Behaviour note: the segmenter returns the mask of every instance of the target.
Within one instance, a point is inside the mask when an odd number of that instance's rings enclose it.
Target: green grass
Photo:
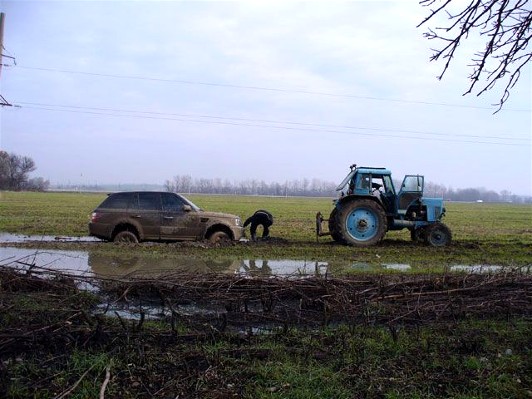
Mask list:
[[[59,345],[61,335],[49,336],[50,344],[26,351],[23,355],[4,359],[4,369],[0,373],[0,396],[8,398],[52,398],[70,389],[72,398],[97,397],[108,366],[111,374],[105,397],[137,398],[150,397],[252,398],[307,399],[364,397],[369,398],[474,398],[481,399],[528,398],[531,384],[530,322],[522,319],[495,319],[488,320],[470,319],[414,326],[398,326],[394,335],[387,326],[346,325],[308,330],[290,329],[269,334],[244,336],[227,333],[196,342],[174,338],[158,326],[153,330],[148,323],[143,328],[144,335],[119,333],[108,337],[108,341],[91,340],[88,346],[77,344]]]
[[[191,341],[186,335],[192,333],[178,323],[177,333],[158,321],[145,320],[142,331],[133,329],[137,322],[126,322],[127,333],[117,319],[101,318],[101,329],[113,332],[101,335],[91,310],[97,300],[92,294],[51,292],[22,285],[17,279],[1,281],[0,296],[0,343],[13,354],[5,357],[0,349],[0,398],[54,398],[72,388],[68,398],[98,397],[108,365],[112,374],[104,397],[137,398],[151,397],[244,398],[403,398],[412,399],[431,398],[476,399],[529,398],[532,384],[530,342],[532,331],[530,320],[513,317],[509,314],[491,316],[484,320],[466,318],[409,325],[386,326],[378,325],[345,325],[305,329],[277,330],[269,334],[226,333],[215,335],[208,329],[205,337]],[[185,255],[199,260],[266,259],[286,258],[328,261],[332,274],[357,273],[356,264],[409,263],[415,273],[441,272],[445,266],[456,264],[530,265],[532,256],[532,205],[448,203],[446,221],[453,233],[454,241],[449,248],[433,248],[412,243],[407,231],[390,233],[380,245],[368,248],[354,248],[333,244],[326,236],[316,243],[314,233],[314,217],[317,210],[327,215],[332,207],[328,199],[212,196],[189,196],[204,209],[234,213],[244,218],[261,208],[270,209],[275,218],[272,235],[286,240],[273,245],[265,243],[249,243],[217,248],[202,248],[169,244],[124,246],[107,243],[38,243],[38,248],[81,249],[93,256],[172,261]],[[1,192],[0,197],[0,231],[22,234],[85,236],[90,212],[105,198],[105,194],[61,193],[23,193]],[[91,321],[67,326],[66,321],[82,309]],[[15,347],[7,341],[14,336],[28,337]]]
[[[24,192],[0,192],[0,231],[5,232],[32,235],[56,235],[79,236],[87,235],[87,226],[92,210],[105,198],[105,194],[69,193],[46,193]]]
[[[75,350],[58,361],[54,359],[34,359],[16,364],[11,370],[14,376],[6,392],[6,396],[10,398],[50,398],[57,397],[53,388],[42,386],[36,391],[31,387],[35,381],[48,380],[48,385],[55,388],[62,387],[64,392],[73,387],[71,394],[66,396],[74,399],[95,398],[99,397],[100,386],[94,381],[103,380],[107,365],[112,365],[112,361],[106,353],[95,353]],[[54,361],[50,365],[49,361]]]
[[[171,245],[150,246],[140,245],[135,247],[134,252],[148,256],[159,257],[186,255],[202,258],[214,258],[297,259],[327,261],[332,264],[349,262],[376,265],[383,263],[406,263],[412,265],[412,271],[437,269],[454,264],[489,264],[518,266],[530,264],[532,249],[532,205],[472,203],[446,203],[447,213],[444,221],[451,229],[454,243],[448,248],[434,248],[412,243],[408,230],[389,232],[381,244],[367,248],[355,248],[334,244],[329,237],[322,237],[317,244],[315,233],[315,217],[317,210],[327,216],[332,208],[332,200],[325,198],[309,198],[208,195],[189,195],[191,200],[206,210],[234,213],[244,219],[258,209],[268,209],[273,213],[275,221],[271,229],[271,236],[287,240],[273,245],[247,244],[218,248],[175,247]],[[105,197],[103,193],[46,193],[0,192],[0,231],[5,232],[32,235],[71,236],[86,236],[90,214]],[[131,248],[99,243],[99,251],[111,253],[131,252]],[[57,244],[43,243],[43,246],[52,247]]]

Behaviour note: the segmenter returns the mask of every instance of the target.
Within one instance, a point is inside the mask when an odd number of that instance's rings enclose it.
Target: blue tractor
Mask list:
[[[334,201],[334,208],[331,213],[329,219],[324,219],[319,211],[316,217],[316,230],[317,236],[331,235],[335,241],[354,246],[370,246],[380,242],[388,230],[400,230],[406,228],[410,230],[412,240],[426,243],[437,247],[449,245],[452,239],[451,231],[441,220],[445,213],[443,198],[423,198],[424,177],[419,175],[406,175],[398,191],[395,190],[390,171],[384,168],[366,167],[358,167],[352,164],[349,173],[336,190],[340,192],[339,198]],[[328,222],[329,232],[323,232],[322,222]]]

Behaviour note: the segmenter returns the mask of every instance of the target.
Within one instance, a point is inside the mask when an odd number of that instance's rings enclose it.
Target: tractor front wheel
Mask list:
[[[444,224],[440,222],[437,222],[429,225],[425,228],[425,236],[424,238],[427,244],[438,247],[446,246],[450,244],[452,239],[452,235],[450,229]]]
[[[420,242],[424,242],[426,239],[426,231],[425,227],[417,227],[419,228],[412,229],[410,230],[411,234],[411,237],[412,241],[419,243]]]
[[[349,202],[343,205],[338,212],[337,219],[338,223],[337,232],[342,241],[350,245],[357,246],[368,246],[376,244],[384,237],[387,228],[385,212],[379,204],[372,200],[368,199],[361,199]]]

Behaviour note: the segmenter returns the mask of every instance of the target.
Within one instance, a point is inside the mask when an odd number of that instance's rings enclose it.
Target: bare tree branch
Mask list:
[[[486,46],[472,55],[472,66],[473,70],[469,76],[470,85],[463,95],[471,94],[479,86],[477,97],[495,87],[500,81],[506,82],[499,101],[497,112],[502,109],[503,105],[509,99],[511,89],[515,86],[521,75],[521,70],[532,60],[532,52],[528,47],[532,37],[532,6],[529,0],[471,0],[468,4],[451,0],[421,0],[419,4],[430,9],[430,13],[417,27],[426,25],[435,20],[436,16],[445,13],[447,20],[447,26],[441,27],[428,27],[424,35],[428,40],[435,40],[441,45],[433,50],[430,61],[446,60],[443,69],[437,79],[442,79],[448,69],[461,43],[471,35],[476,34],[486,38]],[[452,12],[451,7],[455,5],[461,7],[458,12]],[[435,5],[439,6],[433,9],[429,8]]]

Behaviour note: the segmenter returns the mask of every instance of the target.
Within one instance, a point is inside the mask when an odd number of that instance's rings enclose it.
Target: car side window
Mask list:
[[[100,206],[100,208],[117,209],[127,209],[131,207],[133,202],[134,193],[117,193],[109,196]]]
[[[183,208],[184,202],[178,197],[177,196],[170,193],[163,193],[162,196],[162,206],[163,211],[168,212],[179,212],[183,210]]]
[[[161,204],[160,197],[159,193],[145,192],[139,192],[139,210],[161,210]]]

